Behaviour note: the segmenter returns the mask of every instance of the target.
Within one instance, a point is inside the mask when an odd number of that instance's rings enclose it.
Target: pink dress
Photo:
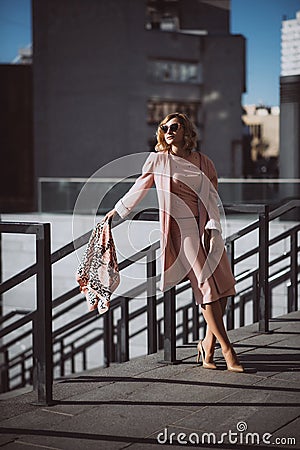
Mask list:
[[[201,187],[201,171],[199,174],[199,156],[196,152],[192,152],[188,159],[183,158],[171,155],[171,206],[172,216],[170,226],[171,239],[175,250],[180,257],[181,262],[185,268],[187,276],[191,283],[196,303],[199,304],[212,302],[226,296],[234,295],[235,291],[234,287],[225,292],[220,293],[215,282],[212,274],[205,284],[204,289],[201,281],[201,274],[206,258],[206,252],[202,245],[199,230],[199,196],[197,193]]]

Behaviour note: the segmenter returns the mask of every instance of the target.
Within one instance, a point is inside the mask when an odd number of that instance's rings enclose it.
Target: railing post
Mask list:
[[[245,301],[246,299],[244,295],[242,295],[240,296],[239,305],[239,327],[243,327],[245,324]]]
[[[9,380],[8,357],[8,350],[5,349],[0,351],[0,393],[7,392],[9,389]],[[0,233],[0,283],[2,283],[2,233]],[[0,319],[2,318],[3,314],[3,297],[1,293],[0,295]],[[2,346],[3,342],[2,338],[0,338],[0,345]],[[0,221],[1,219],[1,214],[0,216]],[[1,330],[1,326],[0,324],[0,328]]]
[[[173,287],[165,292],[163,300],[164,306],[164,363],[176,363],[176,317],[175,294],[175,288]]]
[[[103,334],[104,338],[104,365],[105,367],[109,367],[111,362],[114,362],[116,358],[114,346],[114,339],[113,318],[113,314],[112,310],[108,310],[103,316],[104,326],[104,330]]]
[[[147,252],[147,332],[148,350],[148,354],[157,353],[157,324],[156,301],[156,259],[155,261],[156,251],[154,250]]]
[[[229,330],[234,329],[235,323],[234,313],[234,309],[235,305],[233,296],[231,296],[227,304],[226,319],[227,325],[227,329]],[[230,241],[229,243],[226,243],[226,251],[231,267],[232,272],[234,275],[234,241]]]
[[[9,391],[9,356],[8,351],[6,348],[5,350],[1,350],[0,355],[0,393],[3,393]]]
[[[63,377],[65,376],[65,367],[64,350],[64,340],[63,337],[60,341],[60,361],[59,365],[60,369],[60,376]]]
[[[33,321],[33,349],[34,371],[34,389],[37,391],[38,397],[36,404],[41,405],[50,405],[52,401],[53,367],[52,330],[52,282],[50,236],[50,223],[40,224],[37,230],[36,242],[37,278],[37,307],[35,317]]]
[[[71,349],[71,373],[74,374],[75,372],[75,362],[74,347],[74,343],[71,343],[70,347]]]
[[[253,276],[253,303],[252,307],[253,319],[253,323],[256,322],[258,322],[258,317],[259,297],[259,282],[258,277],[259,279],[259,275],[256,271],[255,274]]]
[[[86,350],[87,349],[83,350],[82,355],[82,370],[85,371],[87,370],[87,359]]]
[[[187,344],[189,339],[189,313],[188,315],[189,309],[188,305],[183,308],[182,313],[183,318],[182,321],[182,340],[183,344]]]
[[[119,362],[125,362],[129,360],[129,316],[128,299],[124,296],[121,301],[121,318],[119,322],[118,339],[118,346],[120,350],[119,358]]]
[[[194,295],[193,293],[192,300],[193,298],[192,317],[192,329],[193,341],[194,341],[199,339],[199,330],[200,326],[199,319],[199,306],[195,301]]]
[[[291,241],[290,245],[291,253],[291,300],[292,300],[290,305],[291,311],[297,311],[298,309],[298,245],[297,232],[293,232],[291,235]]]
[[[22,379],[21,383],[22,387],[26,386],[26,373],[25,360],[24,353],[22,357],[21,355],[21,360],[20,364],[21,366],[21,379]]]
[[[259,214],[259,331],[264,332],[269,332],[269,317],[270,313],[269,288],[269,209],[268,205],[264,205],[264,211]]]
[[[293,311],[293,288],[291,284],[292,283],[288,283],[287,288],[287,312],[289,313]]]

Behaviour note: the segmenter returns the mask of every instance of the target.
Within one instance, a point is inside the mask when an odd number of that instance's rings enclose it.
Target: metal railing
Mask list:
[[[17,320],[11,324],[6,326],[0,330],[0,340],[14,331],[27,324],[32,323],[33,351],[33,368],[32,375],[34,388],[37,392],[37,404],[49,404],[52,399],[52,387],[53,381],[52,366],[52,270],[50,256],[50,224],[46,223],[26,223],[0,222],[0,233],[32,234],[35,235],[35,243],[36,263],[22,271],[15,276],[1,283],[0,288],[0,295],[8,291],[32,276],[37,275],[36,290],[36,309]],[[9,343],[1,344],[0,352],[4,358],[0,368],[2,386],[8,387],[9,380],[7,363]],[[7,320],[11,319],[14,314],[9,315],[1,318],[3,325]],[[25,361],[27,358],[24,354],[20,361],[21,366],[24,368]],[[12,367],[17,363],[14,358],[12,362]],[[24,380],[24,369],[22,372]]]
[[[96,343],[103,342],[104,348],[104,363],[107,367],[112,362],[123,362],[129,359],[130,340],[137,335],[147,332],[147,353],[154,353],[159,349],[164,348],[164,363],[176,363],[176,342],[180,339],[186,344],[192,336],[193,341],[199,338],[200,328],[205,326],[192,297],[191,302],[176,309],[176,298],[181,292],[191,291],[189,282],[182,283],[163,294],[157,295],[156,282],[160,278],[156,274],[156,260],[155,253],[159,247],[158,241],[118,264],[120,271],[139,260],[145,257],[147,270],[146,281],[123,295],[113,298],[110,310],[100,317],[94,312],[81,315],[59,327],[52,334],[52,323],[78,306],[83,301],[77,286],[52,301],[51,288],[51,266],[87,243],[91,232],[86,233],[75,241],[50,254],[50,224],[14,223],[0,222],[0,232],[32,233],[36,235],[36,263],[1,284],[0,295],[32,276],[37,274],[37,310],[28,313],[20,311],[24,316],[5,326],[17,314],[12,312],[1,318],[0,339],[5,338],[26,324],[33,323],[33,349],[28,348],[13,357],[9,357],[9,349],[20,339],[28,336],[32,332],[27,330],[8,341],[1,343],[0,350],[2,357],[1,372],[3,381],[9,390],[10,370],[17,366],[21,367],[21,386],[32,382],[37,393],[38,404],[50,404],[52,400],[52,391],[53,369],[58,370],[60,376],[66,375],[66,364],[70,362],[72,374],[76,372],[76,356],[81,355],[81,370],[87,370],[87,350]],[[271,221],[300,206],[300,200],[294,200],[270,212],[268,205],[231,205],[224,208],[231,213],[254,213],[259,215],[257,220],[226,239],[227,252],[238,283],[237,296],[229,299],[227,313],[227,325],[229,329],[236,327],[235,312],[239,311],[239,327],[245,324],[245,307],[252,301],[253,321],[259,323],[258,329],[262,332],[269,332],[269,320],[272,315],[272,292],[278,285],[287,284],[288,311],[298,310],[298,275],[299,271],[298,258],[299,253],[298,236],[300,225],[296,225],[269,240],[269,225]],[[235,255],[239,240],[255,230],[258,232],[258,245],[239,256]],[[290,239],[290,251],[269,261],[269,248],[286,239]],[[129,300],[134,298],[146,291],[147,304],[129,313]],[[239,265],[254,255],[258,255],[258,266],[248,270],[239,270]],[[130,333],[129,325],[133,320],[146,314],[145,326]],[[140,219],[157,220],[158,216],[156,211],[140,215]],[[163,304],[163,317],[157,317],[158,307]],[[27,363],[33,359],[32,367]],[[272,270],[279,263],[279,268]]]

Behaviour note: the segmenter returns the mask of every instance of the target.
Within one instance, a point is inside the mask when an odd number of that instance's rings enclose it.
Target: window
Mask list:
[[[188,102],[179,101],[163,100],[149,99],[147,106],[147,120],[148,124],[156,125],[167,115],[176,112],[181,112],[187,114],[192,121],[197,125],[199,125],[200,103],[196,101]]]
[[[252,137],[257,139],[260,140],[262,135],[262,128],[261,124],[250,124],[249,126]]]
[[[201,66],[199,63],[187,62],[172,61],[164,60],[149,60],[148,63],[148,74],[151,79],[155,81],[165,82],[186,83],[194,83],[196,84],[201,83],[202,79]]]

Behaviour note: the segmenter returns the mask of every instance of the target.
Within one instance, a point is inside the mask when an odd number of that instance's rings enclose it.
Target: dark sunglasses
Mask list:
[[[172,132],[176,132],[178,129],[180,124],[178,123],[174,123],[169,126],[165,125],[161,125],[160,127],[163,132],[163,133],[167,133],[169,129]]]

